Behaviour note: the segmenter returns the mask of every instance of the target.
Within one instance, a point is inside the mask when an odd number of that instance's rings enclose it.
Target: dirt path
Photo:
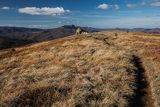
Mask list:
[[[131,53],[133,54],[137,53],[140,55],[137,55],[138,57],[135,56],[134,62],[137,67],[139,72],[138,73],[137,80],[138,88],[136,91],[137,95],[136,93],[135,99],[134,97],[134,103],[130,104],[133,105],[130,107],[160,107],[160,92],[159,94],[160,87],[159,82],[160,84],[160,78],[159,74],[160,66],[159,67],[160,59],[160,44],[159,39],[160,41],[160,35],[151,34],[139,32],[131,32],[113,31],[105,31],[107,32],[102,32],[102,34],[113,36],[116,32],[118,34],[117,39],[116,39],[112,42],[118,47],[125,48],[132,51]],[[132,102],[133,100],[132,98],[130,102]]]
[[[138,87],[137,85],[138,89],[136,91],[136,95],[133,100],[132,102],[133,102],[131,105],[131,107],[154,107],[154,101],[152,97],[152,94],[150,84],[148,80],[148,78],[145,70],[143,66],[140,58],[136,56],[134,56],[134,62],[136,67],[138,68],[137,81]]]

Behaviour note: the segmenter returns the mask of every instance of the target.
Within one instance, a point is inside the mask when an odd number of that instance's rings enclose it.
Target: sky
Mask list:
[[[15,26],[19,27],[40,28],[53,28],[65,25],[70,25],[72,24],[80,26],[85,26],[99,28],[156,28],[160,27],[160,0],[0,0],[0,26]]]

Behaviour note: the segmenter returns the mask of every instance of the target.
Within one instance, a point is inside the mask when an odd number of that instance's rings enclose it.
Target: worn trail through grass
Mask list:
[[[151,87],[150,86],[150,81],[149,83],[147,75],[145,69],[146,68],[144,68],[140,58],[136,56],[134,56],[134,63],[138,70],[137,75],[137,90],[134,92],[136,92],[136,96],[132,99],[131,107],[154,107],[154,101],[152,97]]]
[[[114,45],[115,45],[122,48],[122,47],[127,49],[125,50],[132,49],[133,52],[130,53],[134,55],[133,58],[133,62],[135,66],[137,69],[136,77],[137,83],[137,89],[135,90],[135,94],[136,94],[133,99],[131,97],[130,106],[133,107],[157,107],[157,102],[158,100],[155,100],[154,90],[155,90],[153,86],[153,81],[151,81],[150,77],[152,77],[150,73],[151,72],[155,73],[154,72],[154,70],[148,69],[144,60],[148,58],[148,54],[142,55],[142,53],[147,52],[152,52],[151,56],[155,56],[155,58],[157,54],[158,56],[158,49],[160,48],[155,48],[156,50],[156,52],[151,49],[154,49],[153,44],[151,48],[145,48],[148,47],[148,44],[157,43],[157,47],[159,45],[156,41],[156,39],[155,38],[153,43],[153,39],[155,37],[149,36],[143,36],[145,35],[144,33],[142,38],[139,34],[137,36],[123,33],[119,32],[118,35],[117,39],[116,39],[113,41]],[[112,35],[117,34],[117,32],[109,32],[103,34]],[[146,47],[144,48],[141,47],[143,46],[137,43],[144,43],[142,44]],[[140,39],[135,39],[135,38],[139,38]],[[139,48],[135,47],[138,46],[139,46]],[[128,36],[130,35],[130,37]],[[150,41],[151,39],[152,41]],[[155,62],[154,60],[153,62]],[[157,39],[158,41],[158,38]],[[156,98],[157,99],[157,96]]]

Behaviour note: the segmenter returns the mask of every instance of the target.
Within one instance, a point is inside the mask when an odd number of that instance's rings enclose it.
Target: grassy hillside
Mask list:
[[[15,106],[25,107],[23,106],[32,107],[49,107],[53,106],[60,107],[81,107],[85,106],[90,107],[104,106],[109,107],[123,107],[127,106],[131,107],[135,107],[139,106],[144,107],[150,107],[159,106],[159,98],[160,94],[156,91],[160,89],[158,85],[160,83],[158,73],[160,61],[159,58],[160,54],[159,51],[160,49],[159,36],[137,33],[131,33],[116,31],[110,32],[103,32],[84,35],[73,36],[46,42],[39,43],[29,46],[19,48],[3,50],[0,51],[0,106],[10,106],[17,107]],[[152,63],[149,66],[148,63]],[[156,75],[156,79],[153,79]]]
[[[135,51],[137,55],[140,59],[143,66],[144,71],[147,78],[147,82],[149,89],[149,96],[147,97],[149,100],[153,100],[150,102],[153,102],[155,107],[159,107],[160,105],[160,84],[160,74],[159,76],[160,68],[160,34],[156,34],[152,33],[151,34],[139,32],[135,32],[131,33],[117,31],[114,31],[110,32],[101,32],[102,34],[109,35],[114,35],[116,32],[118,35],[118,39],[114,40],[115,43],[120,46],[127,49],[130,48]],[[148,107],[150,107],[149,105]]]

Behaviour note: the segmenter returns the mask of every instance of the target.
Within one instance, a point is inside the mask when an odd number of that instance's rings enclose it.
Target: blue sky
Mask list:
[[[138,28],[136,27],[151,28],[160,27],[160,0],[0,0],[0,26],[13,26],[26,27],[45,28],[49,28],[60,27],[58,26],[73,24],[83,26],[87,26],[101,28]]]

